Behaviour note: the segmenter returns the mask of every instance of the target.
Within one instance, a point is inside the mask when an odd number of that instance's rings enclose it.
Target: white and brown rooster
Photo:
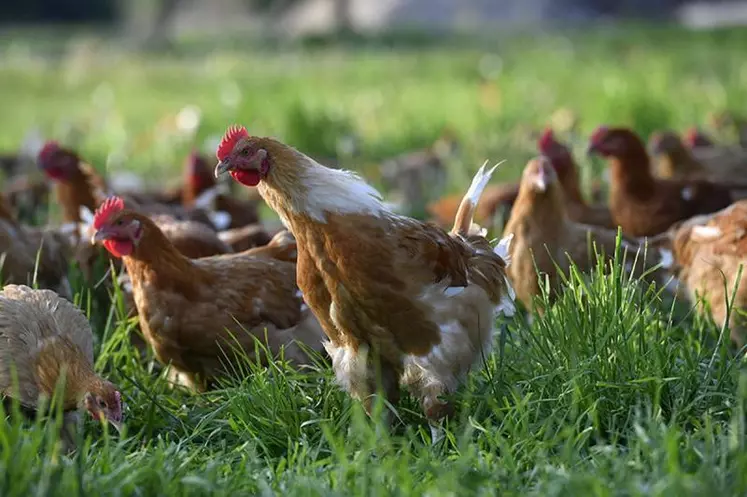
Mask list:
[[[506,275],[509,236],[493,248],[480,228],[472,223],[474,209],[494,169],[480,168],[460,206],[452,232],[389,211],[377,191],[352,172],[326,168],[300,152],[272,138],[251,137],[244,127],[230,127],[217,150],[216,176],[228,171],[236,181],[248,186],[258,186],[260,194],[294,234],[298,244],[298,284],[309,306],[319,319],[330,341],[327,346],[339,384],[371,412],[371,396],[379,384],[392,406],[398,403],[400,384],[418,398],[429,421],[436,423],[451,413],[452,405],[440,396],[454,392],[470,370],[481,366],[491,349],[497,314],[513,314],[513,292]]]

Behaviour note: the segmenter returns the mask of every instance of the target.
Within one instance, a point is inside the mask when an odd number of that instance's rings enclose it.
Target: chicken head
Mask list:
[[[91,244],[101,243],[114,257],[123,257],[131,254],[142,237],[143,229],[141,222],[133,216],[131,212],[124,210],[124,201],[119,197],[113,196],[108,198],[96,211],[93,222],[95,232],[92,237]]]
[[[120,432],[123,419],[123,411],[122,407],[121,394],[113,384],[107,381],[103,381],[90,387],[83,399],[83,406],[91,415],[95,419],[107,421]]]
[[[630,130],[623,128],[610,128],[606,126],[599,126],[591,136],[587,152],[590,154],[596,154],[606,158],[622,156],[630,151],[631,147],[640,143],[640,139]]]
[[[40,151],[37,160],[40,167],[50,179],[57,180],[61,180],[66,178],[76,170],[78,166],[78,159],[74,154],[60,146],[58,142],[50,140],[46,142]]]

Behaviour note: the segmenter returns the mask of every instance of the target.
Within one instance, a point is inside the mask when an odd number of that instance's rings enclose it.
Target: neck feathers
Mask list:
[[[64,410],[75,409],[82,398],[100,379],[93,370],[92,366],[87,360],[84,354],[75,344],[63,337],[54,337],[44,344],[37,355],[36,362],[36,375],[40,392],[51,398],[54,394],[58,383],[64,375],[63,406]]]
[[[294,215],[304,215],[318,222],[325,223],[329,214],[338,215],[352,214],[380,216],[389,212],[382,200],[381,194],[354,172],[328,168],[319,164],[312,159],[296,151],[293,158],[293,163],[282,163],[276,162],[275,167],[267,181],[260,184],[260,192],[267,202],[281,217],[286,225]]]
[[[135,218],[142,224],[142,235],[132,254],[123,258],[128,271],[133,279],[145,278],[148,274],[157,276],[158,282],[165,284],[169,282],[173,283],[181,288],[198,284],[201,278],[196,274],[198,270],[192,261],[179,252],[173,244],[153,221],[146,216],[139,215]]]

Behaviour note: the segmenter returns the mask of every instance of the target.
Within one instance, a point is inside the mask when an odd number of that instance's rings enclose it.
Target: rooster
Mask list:
[[[243,185],[258,186],[260,194],[296,237],[298,249],[298,283],[308,304],[318,317],[330,341],[326,345],[339,383],[371,413],[373,392],[379,384],[391,405],[398,404],[401,384],[417,397],[433,428],[453,411],[451,403],[440,396],[453,392],[471,369],[480,365],[491,349],[496,315],[513,313],[513,294],[506,275],[508,236],[493,248],[472,219],[477,202],[494,169],[480,168],[461,204],[452,232],[392,212],[383,204],[381,194],[353,173],[324,167],[300,152],[272,138],[251,137],[244,127],[230,127],[218,148],[216,176],[226,172]]]
[[[234,346],[239,345],[250,357],[254,357],[257,339],[266,340],[270,351],[276,355],[285,346],[285,357],[300,365],[312,362],[300,342],[309,349],[320,351],[323,334],[318,322],[305,305],[295,282],[296,264],[265,256],[254,256],[249,252],[196,259],[189,259],[180,253],[150,218],[136,211],[125,209],[124,201],[118,197],[111,197],[95,212],[93,241],[101,244],[115,257],[122,258],[129,275],[142,331],[160,362],[172,365],[181,384],[195,390],[202,391],[217,377],[225,372],[223,361]]]
[[[69,444],[74,440],[70,431],[77,424],[78,410],[85,409],[96,419],[106,420],[119,430],[122,422],[122,409],[121,394],[115,385],[96,374],[93,368],[93,339],[91,326],[81,311],[68,301],[49,290],[34,290],[26,286],[6,285],[0,293],[0,392],[5,397],[15,398],[27,412],[35,410],[41,397],[52,398],[63,374],[65,378],[61,398],[64,415],[63,441]]]

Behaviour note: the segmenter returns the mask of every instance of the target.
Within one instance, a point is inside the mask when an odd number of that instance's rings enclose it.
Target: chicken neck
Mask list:
[[[568,221],[568,217],[562,193],[558,188],[553,186],[543,193],[539,193],[532,191],[525,191],[520,193],[513,208],[512,217],[527,220],[529,224],[540,227],[543,233],[550,236],[563,231]]]
[[[139,215],[136,219],[142,224],[142,234],[130,255],[123,257],[123,262],[135,286],[141,281],[147,280],[155,283],[159,286],[187,291],[197,285],[203,280],[205,275],[186,257],[182,255],[151,219],[143,215]]]
[[[379,192],[352,172],[327,168],[301,153],[287,147],[292,152],[284,151],[283,155],[270,151],[275,162],[271,175],[258,186],[260,194],[272,209],[277,212],[287,227],[291,227],[293,217],[302,215],[321,223],[326,223],[328,214],[356,214],[380,216],[389,213],[383,203]]]
[[[612,196],[622,192],[626,195],[632,195],[638,198],[648,198],[655,193],[655,180],[651,172],[650,161],[645,149],[639,150],[630,150],[626,154],[611,158],[610,162],[611,178],[610,191]]]
[[[56,188],[58,200],[62,206],[64,222],[80,222],[80,216],[79,211],[81,206],[88,208],[93,212],[99,204],[102,199],[98,198],[102,192],[97,193],[94,184],[95,180],[90,173],[78,167],[69,177],[57,183]]]
[[[97,375],[81,350],[73,343],[64,337],[57,336],[46,340],[41,347],[36,357],[35,371],[39,389],[42,393],[51,398],[55,392],[58,383],[64,374],[65,381],[62,400],[62,406],[63,410],[77,409],[81,401],[87,392],[94,390],[104,382]]]

